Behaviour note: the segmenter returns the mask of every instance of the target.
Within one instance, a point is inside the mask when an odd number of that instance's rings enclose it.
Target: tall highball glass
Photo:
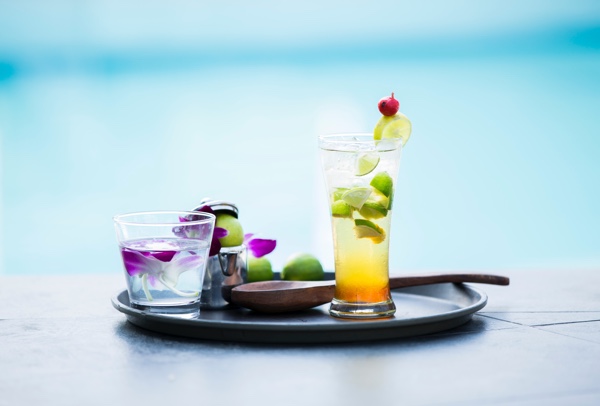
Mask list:
[[[334,298],[330,306],[330,314],[335,317],[350,318],[376,318],[393,316],[396,309],[391,297],[389,286],[389,243],[394,191],[398,175],[402,145],[400,140],[386,140],[374,141],[372,133],[326,135],[318,137],[322,166],[327,188],[332,225],[334,247],[336,288]]]

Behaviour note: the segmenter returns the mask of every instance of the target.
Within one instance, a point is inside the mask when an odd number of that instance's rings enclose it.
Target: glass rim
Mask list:
[[[373,142],[374,140],[372,132],[345,132],[341,133],[333,133],[323,134],[318,136],[319,141],[330,142],[342,141],[346,142],[350,140],[347,138],[362,138],[352,140],[352,141],[361,143]]]
[[[119,225],[142,226],[186,226],[206,224],[217,219],[214,214],[195,211],[171,210],[158,210],[156,211],[148,211],[124,213],[113,217],[113,221]],[[180,215],[180,217],[191,215],[204,217],[203,219],[186,221],[184,222],[179,221],[167,222],[144,222],[131,220],[127,220],[127,217],[157,215],[163,215],[168,214]]]
[[[403,147],[402,143],[400,139],[391,139],[375,140],[372,132],[345,132],[343,133],[338,133],[319,135],[318,140],[319,148],[324,151],[353,152],[377,151],[381,152],[397,150]]]

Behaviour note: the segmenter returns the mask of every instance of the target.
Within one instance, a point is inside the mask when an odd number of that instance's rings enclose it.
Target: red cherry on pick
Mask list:
[[[382,98],[379,102],[378,105],[379,110],[383,115],[388,116],[392,116],[396,114],[399,110],[400,104],[398,100],[394,98],[394,93],[392,93],[391,96]]]

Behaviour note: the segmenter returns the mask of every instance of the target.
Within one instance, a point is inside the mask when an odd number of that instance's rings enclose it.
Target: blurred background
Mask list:
[[[386,1],[373,2],[306,0],[299,2],[251,1],[213,1],[0,0],[0,274],[122,273],[112,221],[114,214],[144,210],[193,208],[204,196],[236,202],[245,231],[277,239],[278,247],[270,257],[277,271],[292,252],[303,251],[317,255],[328,270],[334,267],[327,204],[316,139],[320,132],[371,131],[378,119],[377,101],[393,91],[413,124],[413,134],[404,151],[391,234],[391,272],[449,270],[511,271],[532,269],[600,267],[600,1]]]

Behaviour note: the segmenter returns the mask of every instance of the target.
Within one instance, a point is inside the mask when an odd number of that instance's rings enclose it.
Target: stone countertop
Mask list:
[[[0,405],[31,405],[184,404],[303,405],[378,404],[389,403],[407,405],[600,405],[600,272],[596,270],[568,270],[540,271],[524,270],[500,273],[511,277],[511,287],[479,285],[489,296],[488,305],[463,326],[437,334],[386,341],[313,345],[273,345],[207,341],[173,337],[140,329],[127,322],[125,316],[111,307],[110,298],[125,287],[122,275],[30,276],[0,276]]]

